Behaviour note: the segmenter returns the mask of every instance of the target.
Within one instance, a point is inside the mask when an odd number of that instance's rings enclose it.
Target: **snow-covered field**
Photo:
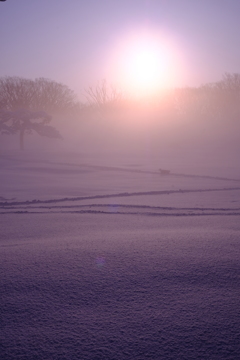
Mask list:
[[[169,162],[168,166],[138,158],[98,159],[94,156],[46,156],[26,153],[19,155],[5,153],[0,158],[0,246],[1,256],[0,359],[72,359],[94,360],[133,359],[177,359],[240,360],[240,172],[238,167],[203,167],[187,163]],[[158,172],[159,167],[168,168],[172,173],[164,176]]]

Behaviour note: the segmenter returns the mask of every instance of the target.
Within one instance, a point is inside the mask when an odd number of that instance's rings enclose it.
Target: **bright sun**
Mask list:
[[[125,54],[124,69],[126,79],[129,87],[140,93],[144,92],[148,92],[154,90],[158,85],[158,81],[162,81],[161,76],[163,72],[163,66],[165,65],[163,59],[163,54],[161,55],[158,48],[152,44],[145,41],[140,41],[132,45]]]
[[[175,72],[174,67],[174,53],[170,44],[157,33],[146,31],[135,31],[135,32],[123,38],[118,45],[114,55],[114,72],[113,77],[117,78],[118,83],[120,83],[122,88],[127,92],[137,96],[142,96],[151,95],[158,90],[164,88],[171,86],[173,76]]]

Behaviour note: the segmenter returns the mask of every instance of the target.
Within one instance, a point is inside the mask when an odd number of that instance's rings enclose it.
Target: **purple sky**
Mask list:
[[[156,30],[171,41],[178,50],[180,55],[179,76],[176,80],[176,86],[183,86],[190,85],[197,86],[203,83],[220,80],[224,72],[240,72],[240,52],[239,41],[240,27],[239,23],[240,5],[240,0],[89,0],[9,0],[0,3],[0,24],[1,36],[0,49],[1,53],[0,62],[0,76],[19,76],[28,78],[45,77],[64,83],[81,95],[86,87],[95,84],[104,78],[113,83],[116,79],[110,78],[109,69],[112,52],[121,37],[143,27]]]

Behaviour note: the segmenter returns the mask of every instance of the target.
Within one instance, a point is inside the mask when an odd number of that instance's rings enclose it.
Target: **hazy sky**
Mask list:
[[[125,43],[131,47],[134,36],[140,35],[146,32],[150,34],[157,34],[160,45],[164,44],[161,51],[164,58],[164,52],[169,51],[171,65],[167,71],[169,79],[172,73],[170,85],[183,86],[190,85],[197,86],[203,83],[219,80],[224,72],[240,72],[240,49],[239,45],[240,29],[239,21],[240,7],[240,0],[105,0],[8,0],[0,3],[0,28],[1,32],[0,49],[0,76],[13,75],[29,78],[46,77],[66,84],[78,93],[83,92],[84,88],[95,84],[104,77],[111,83],[117,84],[121,78],[118,59],[129,56],[127,52],[123,57]]]

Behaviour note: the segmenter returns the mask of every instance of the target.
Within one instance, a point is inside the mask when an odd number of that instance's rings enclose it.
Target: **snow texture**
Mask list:
[[[93,360],[143,359],[184,360],[192,359],[231,360],[240,359],[240,220],[240,177],[237,169],[229,169],[192,172],[193,166],[183,171],[176,166],[168,175],[161,175],[155,165],[150,168],[141,163],[99,163],[55,157],[49,158],[38,158],[26,154],[17,156],[1,156],[0,161],[1,168],[0,181],[0,249],[1,253],[0,282],[1,305],[0,310],[0,359]]]

